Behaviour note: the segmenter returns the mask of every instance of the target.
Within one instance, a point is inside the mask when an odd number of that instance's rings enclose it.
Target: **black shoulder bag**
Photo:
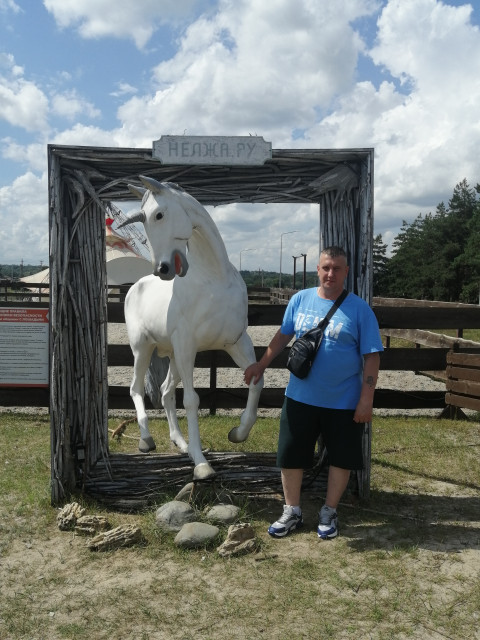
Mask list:
[[[294,342],[290,350],[287,361],[287,368],[297,377],[301,379],[306,378],[310,370],[323,337],[323,333],[331,318],[348,294],[345,289],[334,303],[328,313],[319,325],[311,329]]]

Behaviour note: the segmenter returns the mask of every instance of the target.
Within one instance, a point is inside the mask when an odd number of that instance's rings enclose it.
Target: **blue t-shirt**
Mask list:
[[[355,294],[350,293],[336,311],[325,330],[323,338],[311,369],[307,377],[302,380],[291,374],[285,393],[287,397],[303,403],[326,408],[343,409],[355,409],[361,393],[363,366],[363,355],[383,350],[377,319],[368,304]],[[280,330],[285,335],[294,334],[297,339],[308,330],[319,324],[333,305],[333,301],[320,298],[315,287],[298,292],[289,301]]]

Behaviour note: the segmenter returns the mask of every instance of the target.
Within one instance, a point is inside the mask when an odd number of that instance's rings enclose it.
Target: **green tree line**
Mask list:
[[[261,270],[251,271],[247,271],[242,269],[240,273],[245,282],[248,287],[257,287],[278,288],[279,284],[279,272]],[[298,290],[303,288],[303,270],[295,274],[295,283],[293,279],[293,274],[282,273],[281,283],[283,288],[289,289],[294,288]],[[317,271],[307,271],[305,274],[305,288],[316,286],[318,283]]]
[[[32,275],[41,271],[45,269],[45,265],[26,265],[22,264],[0,264],[0,280],[5,279],[16,279],[27,276]]]
[[[387,258],[387,247],[383,242],[381,234],[374,238],[374,257],[373,290],[375,296],[393,297],[471,303],[478,303],[480,282],[480,184],[472,189],[464,178],[455,188],[447,206],[442,201],[437,207],[435,213],[421,214],[411,223],[404,222],[392,245],[392,256]]]

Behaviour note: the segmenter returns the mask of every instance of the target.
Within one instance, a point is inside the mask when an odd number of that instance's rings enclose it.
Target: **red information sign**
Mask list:
[[[49,379],[49,353],[48,308],[2,307],[0,311],[0,387],[48,387]]]

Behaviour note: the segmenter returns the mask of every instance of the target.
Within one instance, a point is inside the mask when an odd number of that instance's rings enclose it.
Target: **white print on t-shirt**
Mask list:
[[[341,330],[343,326],[343,322],[339,322],[335,327],[333,319],[331,320],[324,332],[324,336],[327,337],[332,340],[337,340],[339,336]]]
[[[312,328],[317,326],[323,319],[316,316],[315,317],[311,314],[299,313],[296,318],[295,327],[295,332],[297,332],[301,335]],[[340,321],[336,326],[332,318],[324,332],[324,336],[332,340],[337,340],[344,323]]]

